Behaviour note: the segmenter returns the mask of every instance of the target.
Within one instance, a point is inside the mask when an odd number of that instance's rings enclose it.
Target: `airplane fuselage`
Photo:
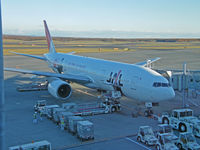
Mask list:
[[[148,102],[156,102],[173,98],[175,94],[167,79],[166,79],[158,73],[149,68],[141,66],[136,65],[105,60],[93,58],[74,55],[58,53],[49,53],[44,55],[45,59],[46,58],[49,65],[55,72],[63,74],[68,74],[81,75],[89,77],[92,81],[92,83],[83,84],[85,86],[91,88],[99,89],[109,91],[117,90],[120,91],[127,97],[138,100]]]
[[[72,89],[69,83],[64,81],[74,82],[78,83],[90,88],[98,89],[110,92],[114,98],[115,97],[120,98],[122,94],[127,97],[141,101],[148,102],[157,102],[172,99],[175,95],[174,91],[169,84],[168,80],[158,73],[147,67],[143,67],[146,65],[147,66],[154,61],[158,60],[158,58],[154,59],[150,62],[141,62],[136,64],[136,65],[99,59],[80,56],[69,54],[57,53],[51,37],[45,19],[44,24],[46,37],[48,45],[49,53],[43,55],[45,56],[43,57],[26,54],[22,54],[14,52],[16,54],[30,57],[42,60],[48,62],[50,68],[51,68],[57,73],[28,70],[19,69],[15,68],[6,68],[3,70],[7,71],[18,72],[28,74],[32,74],[36,75],[45,76],[49,78],[48,90],[51,95],[58,99],[66,100],[70,97]],[[114,96],[116,92],[120,96]]]

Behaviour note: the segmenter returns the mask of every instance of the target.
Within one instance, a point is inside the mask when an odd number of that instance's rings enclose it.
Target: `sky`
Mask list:
[[[32,35],[37,36],[44,36],[43,21],[45,19],[53,36],[80,37],[116,37],[121,38],[150,37],[200,37],[200,0],[56,0],[2,0],[3,33],[6,34]]]

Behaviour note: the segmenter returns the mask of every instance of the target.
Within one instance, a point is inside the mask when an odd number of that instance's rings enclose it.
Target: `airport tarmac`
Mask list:
[[[142,107],[140,102],[123,97],[121,102],[124,106],[121,112],[116,113],[85,117],[87,119],[94,123],[95,133],[95,141],[81,143],[77,138],[66,131],[62,131],[51,121],[44,118],[43,122],[38,122],[38,124],[33,124],[33,106],[37,100],[45,99],[48,100],[48,104],[62,104],[63,102],[52,97],[47,91],[25,92],[17,92],[15,88],[19,85],[30,82],[35,79],[29,78],[33,75],[25,75],[17,73],[5,72],[5,98],[6,102],[5,106],[6,118],[6,147],[22,144],[29,143],[33,141],[47,140],[52,143],[53,149],[72,149],[70,150],[89,149],[95,150],[102,149],[131,149],[135,148],[139,150],[149,149],[132,141],[136,141],[134,136],[137,132],[140,125],[148,125],[153,126],[156,130],[157,121],[145,117],[131,118],[131,112],[139,106]],[[189,68],[199,70],[200,62],[200,50],[196,49],[191,49],[190,51],[180,50],[166,50],[162,51],[156,50],[143,50],[131,52],[109,53],[81,53],[81,55],[118,61],[131,63],[135,63],[150,58],[159,57],[163,58],[160,61],[156,62],[155,67],[161,69],[182,69],[182,62],[187,62]],[[4,61],[5,67],[10,67],[33,70],[50,71],[50,70],[45,62],[21,56],[5,56]],[[72,84],[73,92],[72,97],[67,101],[72,102],[80,103],[89,102],[94,102],[99,101],[98,94],[95,90],[83,87],[76,84]],[[158,112],[162,110],[165,111],[181,105],[181,101],[176,98],[174,100],[163,102],[161,102],[159,107],[154,109]]]

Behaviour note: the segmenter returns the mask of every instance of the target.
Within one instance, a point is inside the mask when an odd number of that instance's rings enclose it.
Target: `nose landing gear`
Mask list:
[[[146,101],[145,106],[146,108],[144,114],[145,117],[151,117],[153,115],[152,104],[153,103],[147,102]]]

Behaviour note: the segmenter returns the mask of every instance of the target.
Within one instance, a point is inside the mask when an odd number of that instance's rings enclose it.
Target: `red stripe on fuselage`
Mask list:
[[[119,71],[114,84],[115,86],[117,83],[117,81],[121,72],[121,70]]]

